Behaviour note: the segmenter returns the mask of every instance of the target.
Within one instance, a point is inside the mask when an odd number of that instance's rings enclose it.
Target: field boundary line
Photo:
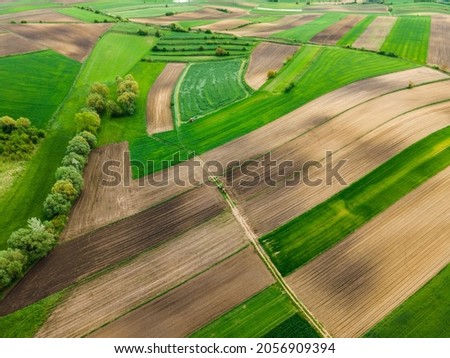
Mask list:
[[[179,97],[179,92],[182,82],[183,82],[186,75],[192,64],[193,63],[188,63],[178,80],[176,85],[172,96],[173,102],[173,111],[172,109],[173,115],[174,127],[177,128],[181,126],[182,125],[181,116]]]
[[[245,218],[240,212],[220,180],[217,176],[209,176],[211,181],[216,184],[224,199],[231,209],[233,215],[237,221],[242,227],[250,243],[255,249],[258,255],[263,262],[279,284],[280,284],[311,326],[323,337],[328,338],[332,337],[323,326],[307,308],[297,297],[289,286],[284,280],[281,274],[273,263],[259,243],[256,234],[252,231]],[[194,158],[199,161],[204,169],[205,167],[205,163],[198,155]]]

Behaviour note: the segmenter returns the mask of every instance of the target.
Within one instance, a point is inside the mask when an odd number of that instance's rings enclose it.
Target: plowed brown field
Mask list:
[[[450,16],[439,16],[435,15],[437,16],[432,16],[431,29],[429,44],[428,55],[428,63],[437,65],[443,69],[443,70],[450,71],[450,44],[449,40],[450,28]]]
[[[217,262],[226,258],[245,244],[245,234],[241,228],[230,213],[226,212],[190,230],[177,238],[141,255],[131,262],[111,272],[94,279],[74,290],[68,298],[54,312],[38,333],[38,337],[72,337],[83,336],[109,322],[154,297],[178,285],[197,274],[209,268]]]
[[[291,56],[298,50],[297,46],[286,45],[263,42],[256,47],[251,56],[249,65],[245,77],[246,82],[255,90],[260,88],[267,80],[267,71],[272,70],[278,71],[283,66],[283,62],[290,56]]]
[[[249,187],[239,185],[241,179],[248,180],[256,176],[242,175],[235,173],[233,186],[231,191],[235,199],[240,205],[250,224],[257,234],[263,234],[268,232],[317,205],[346,187],[335,180],[329,184],[325,184],[326,176],[325,151],[333,151],[333,167],[341,160],[346,160],[345,164],[339,172],[347,184],[351,184],[401,151],[427,135],[450,124],[450,117],[448,111],[448,102],[441,113],[433,113],[426,122],[420,115],[414,120],[404,121],[400,114],[437,102],[450,99],[450,80],[396,92],[370,101],[354,108],[301,136],[273,150],[271,159],[279,164],[284,161],[293,161],[292,165],[286,166],[280,176],[278,167],[261,169],[258,178],[260,182]],[[305,170],[303,166],[307,161],[316,161],[322,163],[322,167],[318,169],[314,167]],[[318,179],[324,180],[321,185],[312,185],[302,179],[306,177],[312,182]],[[270,185],[264,179],[270,177],[275,184]],[[288,182],[295,182],[294,177],[300,179],[294,185]]]
[[[169,292],[161,297],[124,316],[93,333],[91,337],[183,337],[191,333],[222,314],[270,285],[274,280],[267,269],[250,246],[249,248],[235,255],[193,279]]]
[[[367,28],[361,36],[354,42],[352,46],[356,48],[363,48],[374,51],[379,51],[389,33],[397,20],[397,18],[393,17],[388,17],[380,16],[375,19]]]
[[[340,38],[344,35],[363,19],[366,16],[360,15],[349,15],[340,21],[328,27],[328,28],[314,36],[310,41],[314,43],[324,44],[335,45]]]
[[[3,56],[19,54],[32,52],[42,50],[46,48],[44,45],[28,40],[27,39],[12,33],[6,32],[4,33],[0,33],[0,41],[1,45],[0,50],[0,56]]]
[[[447,168],[399,201],[339,244],[288,277],[287,281],[297,295],[332,335],[338,337],[356,337],[364,333],[421,287],[450,262],[450,202],[448,198],[450,183],[450,168]]]
[[[112,24],[26,24],[20,25],[13,25],[3,26],[8,30],[29,40],[34,41],[44,46],[54,50],[64,55],[80,62],[84,60],[91,50],[100,35],[104,33]]]
[[[0,24],[10,24],[12,20],[18,23],[22,21],[26,21],[29,23],[49,22],[50,23],[65,22],[63,23],[77,22],[81,22],[81,21],[70,16],[59,13],[51,10],[45,9],[39,10],[33,10],[10,14],[0,15]]]
[[[187,64],[179,63],[168,63],[153,85],[148,95],[147,102],[147,131],[149,134],[153,134],[172,130],[174,127],[171,106],[171,100],[172,94],[180,76],[185,68]]]
[[[140,253],[145,250],[165,242],[174,237],[182,234],[222,212],[225,204],[215,188],[202,187],[190,191],[164,203],[149,209],[127,219],[123,220],[62,244],[55,248],[50,254],[31,269],[27,274],[10,292],[0,304],[0,316],[26,306],[36,301],[60,290],[85,277]]]

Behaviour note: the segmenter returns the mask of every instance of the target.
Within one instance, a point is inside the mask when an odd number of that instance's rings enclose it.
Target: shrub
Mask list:
[[[73,153],[79,154],[80,155],[86,157],[89,155],[91,149],[89,144],[82,136],[78,135],[77,135],[69,141],[66,151],[66,154]]]
[[[59,215],[67,215],[70,211],[72,204],[71,200],[64,195],[60,193],[52,193],[47,196],[44,202],[44,212],[47,218],[53,218]]]
[[[118,117],[123,116],[124,113],[120,106],[114,101],[113,100],[109,100],[107,104],[108,108],[108,110],[110,113],[112,117]]]
[[[56,172],[55,176],[56,180],[67,180],[71,182],[79,194],[83,188],[83,178],[79,171],[72,166],[60,166],[56,171]]]
[[[137,32],[138,35],[141,36],[148,36],[148,34],[149,34],[147,30],[145,30],[139,29]]]
[[[97,82],[93,84],[92,84],[90,88],[90,93],[93,93],[98,94],[104,98],[107,98],[109,95],[109,87],[104,84]]]
[[[7,133],[11,133],[16,127],[16,121],[12,118],[8,116],[4,116],[0,118],[0,128],[2,132]]]
[[[270,79],[272,79],[276,77],[277,73],[277,71],[273,70],[269,70],[267,74],[267,78]]]
[[[13,250],[9,249],[7,250],[0,251],[0,290],[8,286],[16,279],[20,278],[23,272],[23,268],[26,263],[26,259],[22,252],[18,250]]]
[[[77,171],[82,172],[83,169],[86,163],[86,158],[80,155],[73,152],[71,152],[64,156],[62,160],[62,165],[65,166],[70,166],[74,167]]]
[[[55,235],[59,235],[64,229],[68,219],[67,215],[57,215],[47,223],[47,230]]]
[[[99,127],[100,127],[101,121],[101,120],[97,113],[88,111],[86,112],[82,112],[78,113],[75,115],[75,119],[77,127],[77,132],[84,131],[88,131],[92,133],[96,134]]]
[[[122,94],[117,98],[117,102],[120,107],[125,114],[129,115],[133,115],[135,111],[135,100],[136,96],[134,93],[130,92],[126,92]]]
[[[37,218],[32,218],[28,220],[28,227],[13,232],[8,240],[8,247],[14,250],[19,250],[26,255],[28,262],[32,263],[46,256],[52,249],[55,246],[56,242],[55,236],[48,232],[43,224]]]
[[[31,121],[27,118],[21,117],[16,120],[16,127],[28,128],[31,127]]]
[[[78,133],[78,135],[84,138],[88,143],[91,149],[95,148],[97,144],[97,137],[93,134],[91,132],[85,131],[81,131],[83,132]]]
[[[88,108],[94,111],[99,114],[100,114],[104,113],[107,107],[106,100],[104,97],[99,94],[95,93],[90,93],[92,94],[89,94],[86,100],[86,104]]]
[[[289,93],[295,86],[295,83],[294,82],[290,82],[288,85],[288,86],[285,87],[284,90],[285,93]]]
[[[53,194],[60,194],[67,198],[68,200],[73,201],[75,200],[78,194],[77,190],[75,188],[71,182],[72,181],[66,180],[58,180],[53,186],[51,190],[52,195]]]
[[[205,34],[212,34],[212,31],[210,29],[206,29],[205,32]]]
[[[228,56],[229,54],[229,52],[224,49],[220,47],[217,47],[215,51],[215,55],[218,56]]]
[[[120,95],[126,92],[133,92],[131,93],[137,94],[139,90],[139,87],[137,82],[133,79],[134,80],[128,79],[124,79],[118,86],[117,93]]]

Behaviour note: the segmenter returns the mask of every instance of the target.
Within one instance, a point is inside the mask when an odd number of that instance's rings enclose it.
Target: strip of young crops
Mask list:
[[[402,197],[449,165],[450,165],[450,127],[446,127],[411,146],[357,182],[328,200],[270,233],[260,239],[262,245],[282,274],[286,276],[318,255],[343,239],[352,232],[383,211]]]
[[[341,46],[351,46],[360,36],[375,19],[377,17],[372,15],[373,16],[368,16],[355,26],[340,39],[336,44],[336,45]]]

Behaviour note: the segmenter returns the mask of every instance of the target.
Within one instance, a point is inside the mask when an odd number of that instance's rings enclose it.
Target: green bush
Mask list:
[[[100,126],[101,122],[101,120],[98,114],[94,112],[90,112],[89,111],[85,112],[81,112],[75,115],[75,119],[77,127],[77,131],[79,132],[84,131],[88,131],[94,134],[96,134]]]
[[[20,250],[16,250],[9,249],[7,250],[0,251],[0,290],[8,286],[15,280],[21,277],[23,272],[24,265],[26,264],[26,259]]]
[[[106,99],[99,94],[95,93],[90,93],[92,94],[89,94],[86,100],[86,106],[97,113],[100,114],[104,113],[107,108],[107,104]]]
[[[96,147],[97,143],[97,137],[93,134],[91,132],[85,131],[81,131],[83,132],[78,133],[78,135],[84,138],[88,143],[91,149],[93,149]]]
[[[47,218],[51,219],[57,216],[62,215],[67,215],[71,211],[72,203],[70,199],[64,195],[59,193],[50,193],[44,202],[44,212]]]
[[[79,154],[80,155],[86,157],[89,155],[91,149],[89,144],[86,140],[86,139],[79,135],[77,135],[69,141],[66,151],[66,154],[73,153]]]
[[[76,198],[79,193],[77,191],[70,180],[58,180],[53,186],[51,190],[52,195],[53,194],[60,194],[67,198],[68,200],[73,202]]]
[[[65,166],[70,166],[74,167],[77,171],[82,172],[84,168],[86,163],[86,159],[85,157],[80,155],[73,152],[71,152],[64,156],[62,160],[62,165]]]
[[[77,169],[72,166],[62,166],[57,169],[55,174],[56,180],[69,180],[73,185],[77,191],[79,193],[80,193],[83,187],[83,178],[81,174]]]

